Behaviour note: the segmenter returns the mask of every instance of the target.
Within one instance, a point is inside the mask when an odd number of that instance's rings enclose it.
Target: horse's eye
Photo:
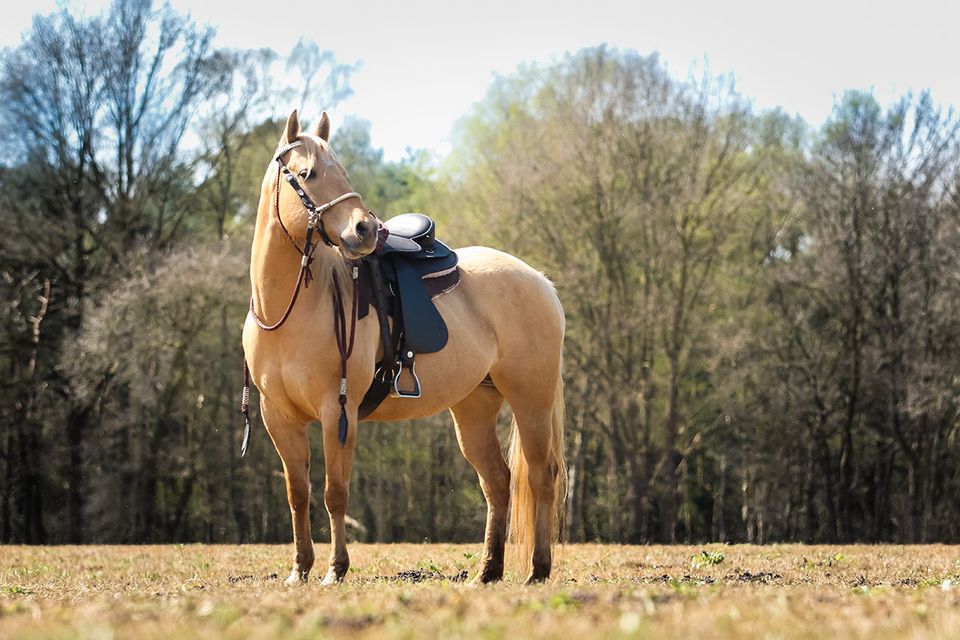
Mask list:
[[[300,170],[298,174],[300,178],[305,180],[311,177],[312,173],[313,173],[311,168],[305,168]]]

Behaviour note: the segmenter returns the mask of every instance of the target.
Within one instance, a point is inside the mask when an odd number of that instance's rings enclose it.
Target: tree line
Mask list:
[[[520,256],[553,279],[566,311],[567,454],[570,470],[565,530],[568,541],[670,542],[729,541],[956,541],[960,515],[959,372],[960,228],[960,120],[924,92],[883,108],[869,93],[850,91],[838,99],[828,121],[817,129],[778,110],[757,112],[725,77],[674,78],[657,57],[599,46],[499,78],[458,126],[453,153],[440,159],[418,150],[393,163],[371,144],[368,122],[350,119],[334,129],[333,146],[365,200],[381,217],[416,209],[437,217],[441,236],[455,245],[489,244]],[[215,47],[212,31],[170,8],[142,1],[114,3],[100,15],[84,16],[66,7],[36,19],[20,45],[0,52],[0,246],[0,357],[6,393],[0,409],[0,542],[288,541],[290,533],[280,462],[261,429],[245,459],[239,459],[240,332],[249,293],[248,252],[260,183],[290,105],[331,108],[348,95],[356,67],[305,41],[287,57],[270,50],[226,50]],[[474,473],[461,456],[447,415],[408,423],[363,425],[351,489],[350,536],[367,541],[480,540],[485,507]],[[320,537],[328,526],[319,501],[313,510]]]

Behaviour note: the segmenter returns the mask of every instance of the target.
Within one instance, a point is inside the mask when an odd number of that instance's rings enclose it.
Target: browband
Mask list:
[[[296,141],[289,143],[278,148],[275,153],[275,160],[278,160],[289,151],[297,147],[302,146],[302,141],[296,139]]]

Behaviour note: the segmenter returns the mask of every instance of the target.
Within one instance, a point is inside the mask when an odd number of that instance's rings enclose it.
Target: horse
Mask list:
[[[296,109],[289,116],[275,156],[263,178],[251,252],[250,275],[252,295],[241,338],[250,379],[259,390],[261,418],[282,462],[292,523],[295,558],[287,585],[306,581],[315,559],[309,516],[311,488],[308,424],[320,420],[325,468],[324,500],[331,531],[329,564],[322,585],[341,583],[349,567],[345,525],[349,479],[357,439],[358,407],[372,381],[382,345],[375,313],[357,320],[350,283],[352,265],[376,249],[380,222],[351,188],[348,174],[329,145],[330,121],[325,112],[310,133],[302,131]],[[440,351],[417,356],[417,371],[423,391],[420,398],[388,397],[365,419],[372,421],[406,420],[451,411],[461,452],[476,471],[487,505],[482,561],[472,584],[502,580],[506,540],[517,543],[529,584],[549,579],[565,489],[563,382],[561,372],[565,317],[555,288],[545,276],[517,258],[489,247],[458,248],[460,284],[434,301],[449,330],[449,341]],[[512,408],[513,417],[506,460],[495,427],[504,401]],[[344,336],[336,331],[337,304],[342,322],[345,308],[353,322],[352,349],[344,354]],[[314,231],[324,240],[313,243]]]

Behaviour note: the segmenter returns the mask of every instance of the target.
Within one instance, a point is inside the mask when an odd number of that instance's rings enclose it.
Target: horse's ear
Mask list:
[[[315,135],[319,137],[325,141],[329,141],[330,129],[330,121],[326,112],[323,112],[321,117],[314,131]]]
[[[294,109],[288,118],[283,139],[281,140],[281,144],[289,144],[295,141],[301,130],[298,114],[298,110]]]

